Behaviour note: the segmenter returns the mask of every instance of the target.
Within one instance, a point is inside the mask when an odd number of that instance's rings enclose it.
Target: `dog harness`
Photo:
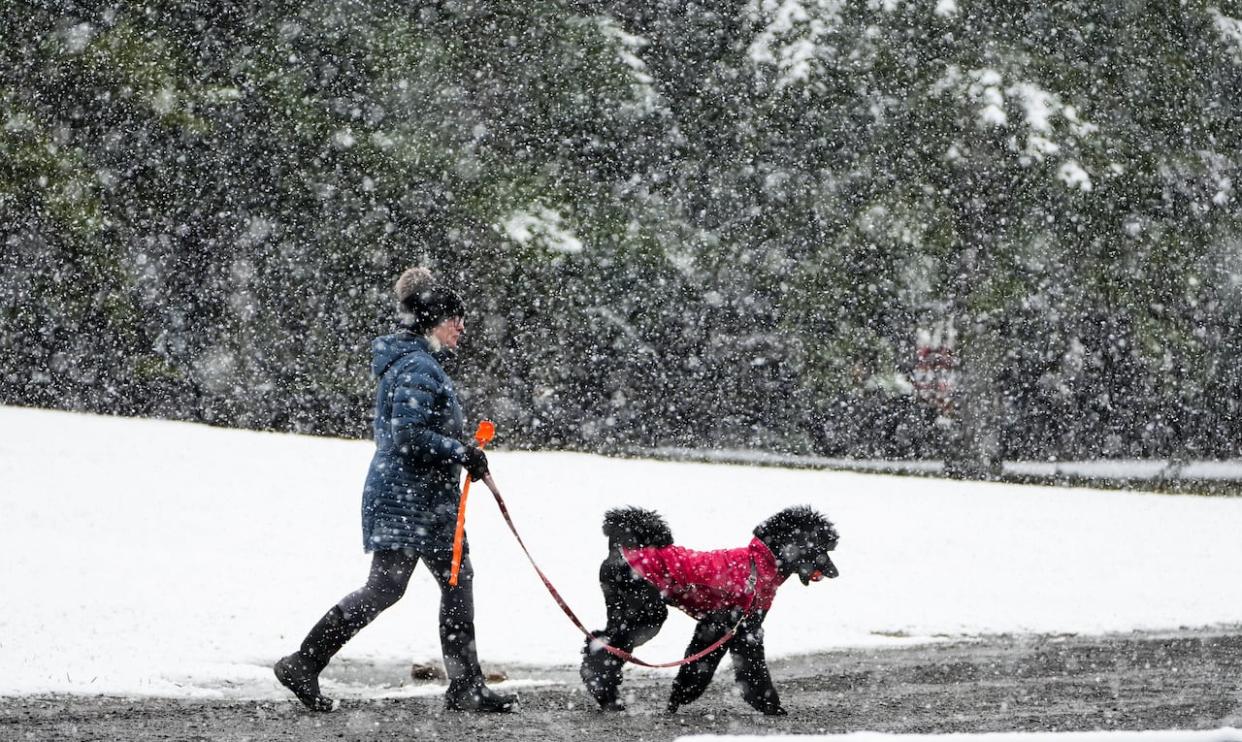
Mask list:
[[[778,572],[775,557],[763,541],[755,537],[747,547],[725,550],[697,551],[678,546],[648,547],[622,550],[625,558],[634,571],[657,588],[666,602],[679,608],[697,620],[714,611],[733,609],[769,611],[777,589],[787,579]]]

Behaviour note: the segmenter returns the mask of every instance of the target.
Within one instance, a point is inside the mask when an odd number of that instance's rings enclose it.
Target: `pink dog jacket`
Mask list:
[[[754,538],[747,547],[712,551],[697,551],[678,546],[623,549],[623,555],[634,571],[655,586],[664,598],[696,619],[701,619],[707,614],[715,611],[736,608],[769,611],[777,589],[787,579],[778,573],[774,555],[760,539]],[[753,596],[749,587],[752,561],[755,567],[755,580]]]

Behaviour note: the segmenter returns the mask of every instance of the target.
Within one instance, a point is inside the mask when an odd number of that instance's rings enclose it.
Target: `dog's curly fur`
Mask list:
[[[633,506],[609,510],[604,516],[603,531],[609,542],[609,554],[600,567],[600,582],[607,609],[608,627],[592,634],[615,647],[629,651],[655,637],[667,617],[666,600],[654,586],[630,567],[622,550],[671,546],[674,542],[668,523],[657,512]],[[737,633],[727,645],[696,661],[682,666],[674,682],[667,710],[673,711],[701,696],[726,650],[733,654],[736,677],[747,703],[766,714],[785,714],[770,678],[763,649],[762,610],[742,616],[739,610],[723,610],[701,617],[685,656],[698,653],[713,644],[737,623]],[[821,576],[836,577],[838,572],[829,555],[840,539],[834,526],[824,515],[805,505],[783,509],[759,524],[752,533],[771,550],[782,578],[797,574],[805,585]],[[600,649],[594,640],[587,640],[580,673],[589,691],[604,710],[620,710],[621,661]]]
[[[805,585],[816,571],[828,577],[836,577],[836,572],[828,553],[836,548],[839,537],[833,524],[824,516],[808,506],[794,506],[778,512],[757,526],[752,533],[771,549],[777,560],[788,568],[787,575],[798,574]]]
[[[603,532],[610,544],[615,544],[628,549],[650,546],[662,547],[672,545],[673,541],[671,530],[663,517],[654,511],[636,507],[615,508],[606,512],[603,525]]]

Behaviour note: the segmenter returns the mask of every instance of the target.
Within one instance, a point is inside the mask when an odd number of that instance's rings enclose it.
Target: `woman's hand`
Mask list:
[[[471,444],[466,446],[463,464],[472,481],[477,481],[488,475],[489,471],[487,458],[482,449],[475,445]]]

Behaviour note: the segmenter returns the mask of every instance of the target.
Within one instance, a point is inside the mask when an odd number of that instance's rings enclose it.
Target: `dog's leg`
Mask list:
[[[735,637],[729,644],[729,650],[732,655],[736,680],[741,689],[744,700],[754,708],[767,715],[783,715],[787,713],[781,705],[766,662],[762,624],[763,613],[748,618],[742,622]]]
[[[667,709],[670,713],[700,697],[708,685],[726,651],[727,644],[694,662],[682,666],[675,678]],[[693,638],[686,651],[684,656],[688,657],[701,652],[724,636],[736,619],[734,614],[721,612],[711,614],[697,624]]]
[[[628,652],[655,636],[667,618],[668,610],[656,588],[636,574],[623,559],[618,560],[619,554],[604,561],[600,570],[600,583],[605,599],[608,620],[606,629],[592,632],[594,638]],[[594,640],[587,640],[584,647],[580,675],[588,691],[603,710],[624,710],[624,703],[620,700],[619,691],[622,680],[623,662],[594,644]]]

